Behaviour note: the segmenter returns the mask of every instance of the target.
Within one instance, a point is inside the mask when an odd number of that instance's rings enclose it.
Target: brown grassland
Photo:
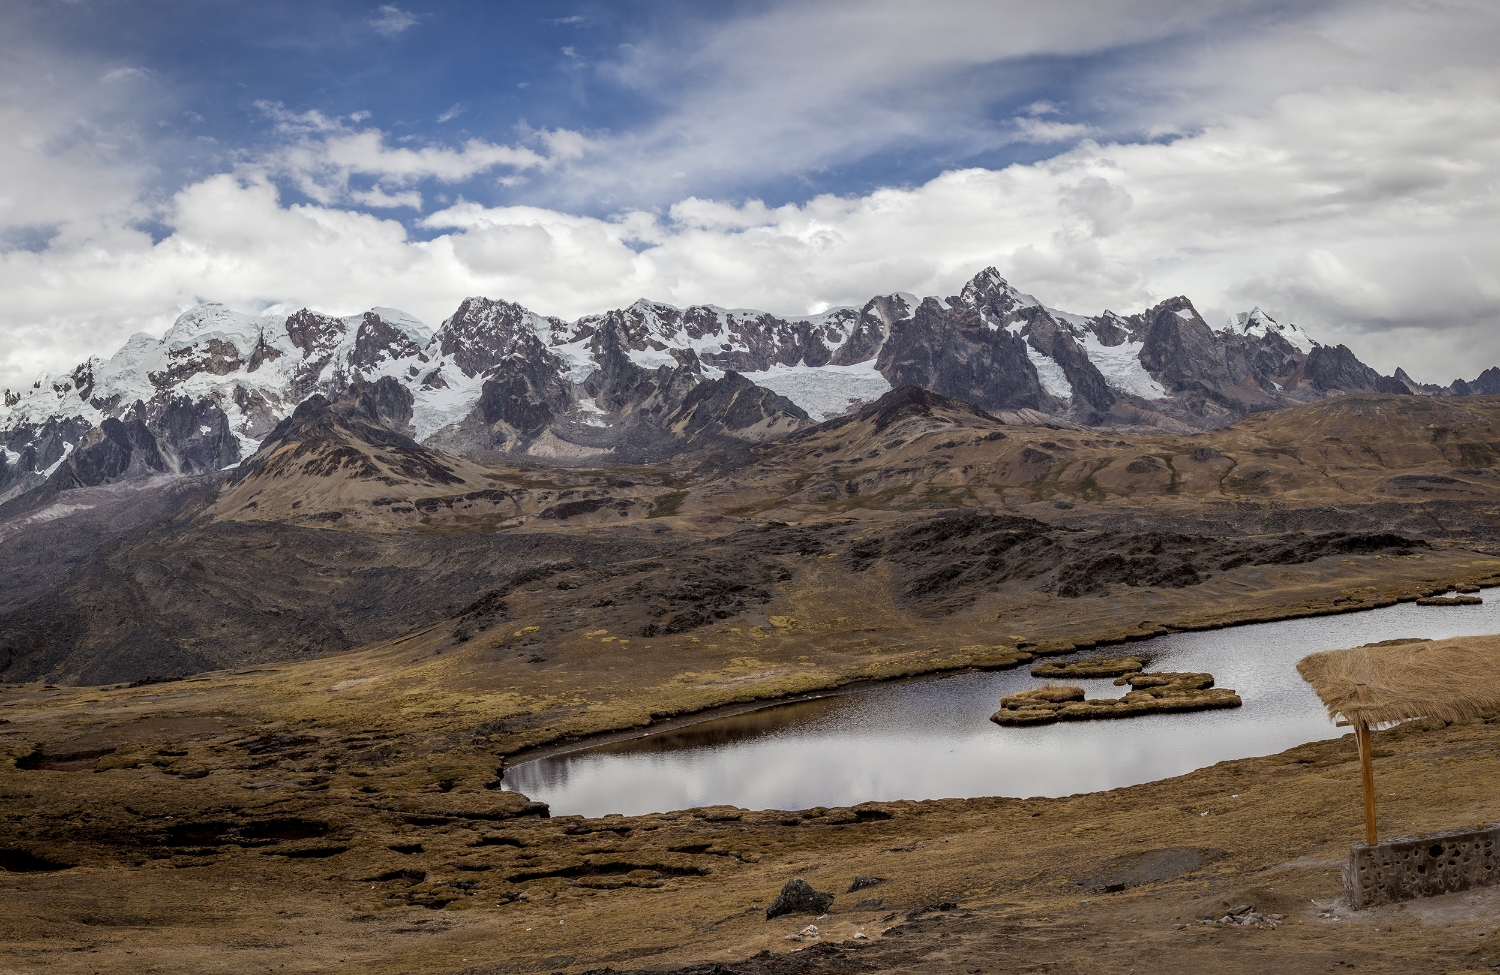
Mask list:
[[[566,538],[644,554],[612,564],[562,562],[457,600],[464,608],[351,650],[302,660],[260,649],[236,666],[157,684],[0,684],[0,971],[581,972],[599,968],[749,972],[1471,971],[1500,966],[1500,892],[1480,892],[1354,914],[1337,907],[1340,863],[1363,830],[1354,744],[1336,739],[1113,792],[1049,799],[932,800],[786,812],[711,808],[633,817],[550,817],[523,796],[497,789],[496,766],[585,738],[862,681],[1008,664],[1086,643],[1305,614],[1336,614],[1499,580],[1500,402],[1346,396],[1191,437],[1006,426],[941,404],[862,414],[759,449],[749,467],[596,471],[488,467],[481,475],[509,491],[503,512],[419,503],[374,505],[364,489],[247,480],[181,522],[205,574],[237,579],[255,554],[223,546],[220,526],[264,520],[277,530],[432,538],[496,532],[518,549]],[[1390,836],[1500,819],[1500,723],[1411,723],[1376,738],[1381,830]],[[815,919],[802,914],[766,921],[763,910],[792,876],[838,895],[815,943],[786,940]],[[1286,917],[1276,929],[1203,926],[1200,920],[1242,902]],[[579,508],[579,518],[541,516],[557,504],[613,498],[630,503]],[[344,517],[313,523],[292,496],[321,500]],[[844,893],[857,874],[888,878],[860,893]],[[1320,540],[1326,532],[1378,533],[1346,544]]]

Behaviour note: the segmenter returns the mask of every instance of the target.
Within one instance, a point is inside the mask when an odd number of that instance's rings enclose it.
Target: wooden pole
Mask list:
[[[1363,721],[1355,720],[1353,725],[1361,763],[1364,805],[1366,841],[1368,845],[1373,847],[1378,842],[1376,819],[1371,745],[1369,728]]]

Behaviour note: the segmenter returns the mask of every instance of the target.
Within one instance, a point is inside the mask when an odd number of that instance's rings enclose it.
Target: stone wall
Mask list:
[[[1351,845],[1349,863],[1343,868],[1344,884],[1352,906],[1357,909],[1385,903],[1466,890],[1500,883],[1500,823],[1476,827],[1382,840],[1372,847],[1364,843]]]

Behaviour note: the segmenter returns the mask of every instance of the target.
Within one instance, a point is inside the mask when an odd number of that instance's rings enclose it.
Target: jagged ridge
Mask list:
[[[649,301],[568,322],[502,300],[468,297],[435,333],[407,314],[386,307],[339,318],[304,309],[289,316],[248,316],[211,303],[184,313],[161,339],[139,333],[109,360],[90,359],[65,376],[43,376],[26,391],[6,391],[0,414],[0,503],[46,484],[54,491],[154,473],[184,474],[219,469],[249,455],[310,396],[336,397],[353,383],[389,381],[411,399],[404,430],[414,441],[472,455],[519,454],[559,461],[660,459],[684,451],[731,447],[793,432],[876,399],[896,386],[912,385],[969,403],[1009,421],[1185,431],[1219,426],[1243,415],[1359,390],[1445,396],[1500,392],[1500,369],[1445,387],[1417,384],[1402,371],[1384,378],[1344,346],[1321,346],[1295,325],[1280,325],[1257,307],[1214,331],[1185,297],[1172,298],[1135,315],[1078,316],[1047,307],[988,268],[946,299],[893,293],[812,316],[785,318],[758,311],[703,305],[682,309]]]

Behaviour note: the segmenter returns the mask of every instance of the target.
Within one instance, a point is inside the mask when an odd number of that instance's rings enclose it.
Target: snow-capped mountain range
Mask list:
[[[377,307],[360,315],[333,317],[306,310],[287,316],[251,316],[210,302],[182,314],[162,338],[138,333],[109,359],[91,358],[66,375],[43,375],[27,389],[5,391],[0,413],[0,503],[56,478],[65,486],[100,483],[145,472],[198,473],[234,465],[310,395],[334,396],[355,381],[395,380],[410,398],[408,432],[419,442],[469,454],[519,454],[552,459],[653,459],[709,443],[748,442],[791,432],[875,399],[897,385],[915,384],[1024,422],[1188,430],[1217,426],[1250,412],[1357,390],[1436,394],[1500,391],[1500,370],[1445,389],[1417,386],[1402,373],[1382,378],[1344,347],[1321,346],[1296,325],[1278,323],[1257,308],[1211,330],[1187,298],[1177,297],[1138,314],[1085,316],[1058,311],[1017,290],[990,267],[947,298],[892,293],[817,315],[786,318],[755,310],[702,305],[682,309],[649,301],[568,322],[501,300],[470,297],[435,331],[400,310]]]

